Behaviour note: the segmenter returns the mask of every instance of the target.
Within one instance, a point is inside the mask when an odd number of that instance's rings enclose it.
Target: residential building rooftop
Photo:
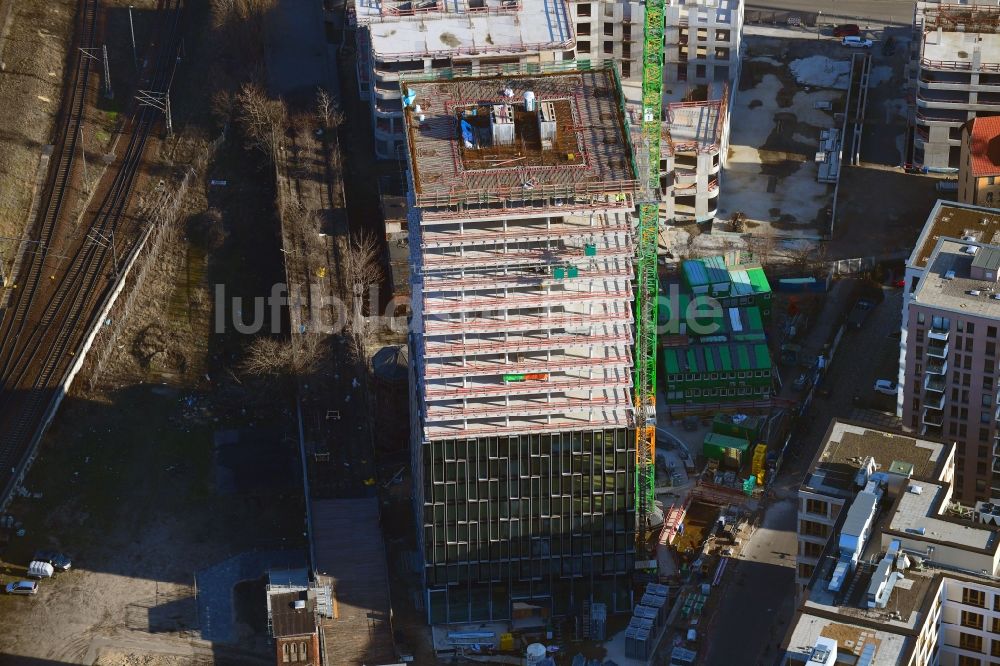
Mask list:
[[[912,297],[911,303],[964,314],[990,318],[1000,318],[1000,293],[997,282],[997,268],[1000,263],[998,249],[973,241],[940,238],[930,256],[927,269]],[[985,274],[991,274],[993,279],[982,279]],[[978,258],[980,265],[973,265]],[[976,268],[984,270],[977,273]]]
[[[631,197],[639,187],[625,121],[621,88],[613,67],[592,70],[529,75],[458,78],[450,80],[405,79],[402,83],[404,93],[411,101],[405,112],[409,163],[416,206],[453,206],[462,203],[491,204],[539,199],[547,197],[606,196]]]
[[[384,61],[456,56],[460,55],[479,56],[572,48],[575,38],[569,12],[564,0],[357,0],[355,6],[357,24],[369,26],[372,50],[377,58]]]
[[[919,480],[912,483],[920,492],[903,492],[887,525],[889,531],[913,534],[918,532],[925,540],[946,543],[957,544],[989,552],[995,550],[997,539],[997,533],[981,524],[958,520],[941,518],[938,509],[943,507],[949,490],[945,484]]]
[[[1000,245],[1000,210],[949,201],[939,200],[932,210],[918,238],[913,251],[907,262],[908,266],[920,269],[926,268],[931,255],[940,238],[957,238],[970,237],[981,243],[992,245]]]
[[[971,122],[970,129],[971,172],[973,176],[979,177],[1000,175],[1000,116],[974,118]]]
[[[939,442],[915,438],[896,433],[891,433],[844,421],[832,420],[823,441],[803,484],[803,488],[832,496],[853,497],[856,491],[854,481],[866,458],[872,456],[881,469],[888,469],[894,460],[911,463],[913,477],[937,478],[939,468],[945,464],[944,457],[950,446]]]

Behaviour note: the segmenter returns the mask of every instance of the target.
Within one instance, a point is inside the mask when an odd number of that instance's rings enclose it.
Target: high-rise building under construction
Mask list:
[[[629,576],[635,560],[635,434],[631,426],[633,403],[633,213],[638,184],[620,82],[613,67],[579,71],[550,71],[536,67],[532,71],[447,79],[428,74],[401,80],[408,170],[412,299],[411,352],[411,434],[415,507],[430,624],[567,615],[598,601],[613,611],[630,611]]]

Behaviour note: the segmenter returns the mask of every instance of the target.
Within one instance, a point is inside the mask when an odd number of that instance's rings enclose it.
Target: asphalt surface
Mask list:
[[[850,19],[859,24],[872,23],[911,24],[915,3],[911,0],[768,0],[764,2],[746,4],[746,13],[748,22],[752,13],[756,11],[767,12],[793,12],[801,17],[808,24],[812,24],[812,15],[817,14],[820,23],[831,23],[840,18]]]
[[[798,486],[833,417],[870,420],[895,407],[892,397],[881,402],[871,389],[876,378],[895,378],[888,372],[898,354],[898,339],[891,336],[899,327],[901,312],[901,290],[886,290],[885,300],[877,305],[861,329],[846,331],[824,381],[831,390],[830,397],[814,399],[790,446],[791,452],[774,487],[776,498],[767,510],[761,527],[745,545],[740,558],[732,563],[724,578],[720,603],[710,622],[711,635],[726,637],[709,644],[703,664],[739,664],[769,666],[780,662],[777,650],[795,610],[796,500]],[[820,338],[826,335],[826,327],[816,326],[810,332],[806,348],[820,344]],[[855,396],[859,397],[860,405],[854,403]]]

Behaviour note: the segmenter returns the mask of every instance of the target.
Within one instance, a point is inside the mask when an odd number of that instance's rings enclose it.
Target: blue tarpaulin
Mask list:
[[[470,123],[464,120],[461,120],[461,126],[462,136],[463,140],[469,144],[475,144],[475,133],[473,128]]]

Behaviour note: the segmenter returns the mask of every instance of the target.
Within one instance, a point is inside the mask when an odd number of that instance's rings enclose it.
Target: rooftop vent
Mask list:
[[[956,275],[954,270],[949,270],[944,274],[943,279],[947,280],[951,280],[955,278],[955,274]]]
[[[978,250],[978,246],[970,245],[962,247],[962,252],[971,255],[975,255]]]
[[[299,599],[301,600],[295,600],[292,605],[295,610],[304,610],[306,607],[306,601]]]

